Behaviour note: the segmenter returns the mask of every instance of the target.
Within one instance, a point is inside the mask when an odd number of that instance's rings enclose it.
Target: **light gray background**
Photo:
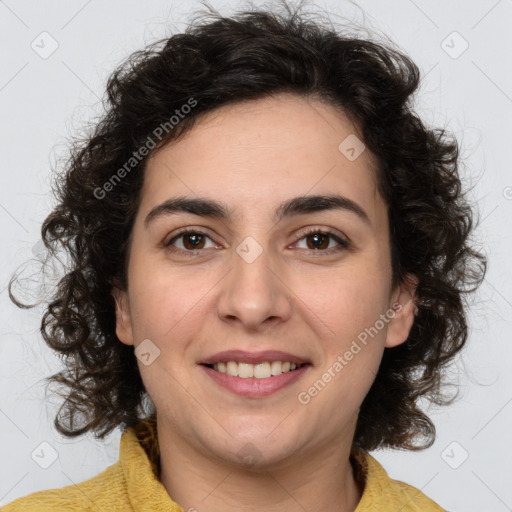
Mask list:
[[[56,157],[65,153],[67,136],[77,133],[97,113],[108,73],[128,54],[161,37],[182,30],[190,13],[201,7],[198,2],[113,0],[104,3],[97,0],[47,1],[0,0],[0,178],[0,366],[1,392],[0,401],[0,506],[36,490],[62,487],[88,479],[118,460],[119,430],[102,443],[90,436],[69,440],[55,433],[52,422],[57,399],[45,396],[43,379],[60,368],[59,360],[45,347],[38,332],[41,310],[20,311],[10,303],[5,287],[14,269],[36,254],[40,224],[52,206],[50,191],[51,169]],[[471,196],[478,203],[481,223],[476,233],[490,259],[487,277],[473,303],[470,342],[462,360],[451,368],[453,379],[461,385],[461,399],[449,408],[430,410],[438,431],[437,442],[429,449],[419,453],[379,451],[373,453],[393,477],[417,486],[451,512],[512,511],[511,463],[512,375],[510,332],[512,309],[512,282],[510,272],[512,209],[511,147],[512,143],[512,0],[453,1],[397,0],[383,2],[359,1],[357,9],[350,1],[317,2],[317,7],[352,18],[388,35],[416,61],[425,76],[416,107],[427,122],[453,130],[462,143],[464,184],[474,187]],[[227,15],[241,4],[237,1],[212,3]],[[59,47],[45,60],[39,54],[50,51],[54,39]],[[59,457],[45,470],[36,463],[52,462],[53,449]]]

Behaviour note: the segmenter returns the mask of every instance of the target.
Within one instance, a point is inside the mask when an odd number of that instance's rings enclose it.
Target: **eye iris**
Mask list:
[[[195,233],[196,234],[192,233],[193,234],[187,234],[183,235],[183,244],[185,248],[193,250],[194,249],[203,248],[198,246],[202,241],[204,244],[204,239],[203,235]],[[189,247],[187,241],[189,241],[190,240],[194,240],[192,243],[192,247]]]
[[[308,248],[315,250],[324,250],[328,248],[330,235],[324,233],[316,232],[306,236]],[[205,236],[200,233],[195,232],[193,233],[183,233],[181,237],[183,241],[183,246],[188,250],[202,249],[203,247]],[[313,243],[310,243],[311,239]]]
[[[313,239],[315,240],[313,247],[309,248],[316,249],[325,249],[329,246],[328,239],[329,237],[320,233],[314,233],[316,234],[308,235],[308,239],[314,238]],[[320,243],[320,245],[316,245],[316,243],[319,239],[323,239],[324,242],[327,241],[327,244],[323,243]],[[308,244],[308,248],[310,246],[309,242]]]

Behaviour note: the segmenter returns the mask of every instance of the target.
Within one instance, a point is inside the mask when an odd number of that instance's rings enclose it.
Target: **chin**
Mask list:
[[[254,432],[252,436],[247,429],[240,429],[240,436],[232,432],[233,437],[227,437],[221,447],[218,444],[214,449],[216,456],[238,466],[246,467],[253,470],[267,470],[272,467],[285,461],[291,457],[297,456],[297,451],[300,443],[298,435],[294,435],[288,430],[283,430],[277,435],[273,432],[283,419],[281,418],[270,425],[265,423],[265,428],[262,427],[259,432]],[[254,430],[254,419],[250,429]]]

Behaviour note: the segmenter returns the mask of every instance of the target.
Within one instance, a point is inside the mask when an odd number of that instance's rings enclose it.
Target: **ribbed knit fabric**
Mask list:
[[[151,418],[140,422],[134,427],[126,428],[121,438],[119,461],[98,475],[84,482],[58,489],[39,491],[18,499],[2,508],[2,512],[183,512],[183,508],[174,502],[158,479],[159,471],[159,450],[155,420]],[[446,512],[417,489],[404,483],[391,479],[381,465],[368,453],[359,451],[353,453],[357,474],[365,483],[363,496],[355,512]]]

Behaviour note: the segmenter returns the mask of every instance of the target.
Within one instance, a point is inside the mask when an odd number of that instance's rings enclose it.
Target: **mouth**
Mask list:
[[[255,364],[233,361],[221,361],[214,364],[205,364],[205,366],[214,370],[222,374],[245,379],[255,378],[256,379],[263,379],[278,376],[284,373],[293,372],[310,363],[297,364],[287,361],[266,361]]]
[[[312,364],[305,359],[291,354],[279,351],[249,352],[236,350],[219,353],[200,362],[199,365],[212,380],[221,387],[241,396],[256,398],[266,396],[281,390],[295,382],[307,373]]]

